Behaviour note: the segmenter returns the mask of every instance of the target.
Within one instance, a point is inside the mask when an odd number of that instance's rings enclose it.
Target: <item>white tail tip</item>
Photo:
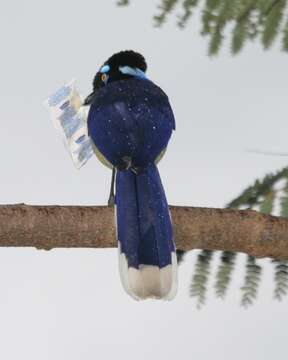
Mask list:
[[[138,269],[132,267],[128,267],[128,264],[125,253],[121,253],[120,243],[119,246],[119,261],[120,275],[123,286],[127,293],[135,299],[138,300],[146,299],[150,298],[155,299],[171,300],[176,296],[178,284],[177,275],[177,259],[175,251],[171,253],[171,264],[161,268],[157,266],[147,265],[139,265]]]

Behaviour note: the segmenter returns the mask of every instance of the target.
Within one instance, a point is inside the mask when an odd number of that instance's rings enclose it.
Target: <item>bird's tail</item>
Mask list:
[[[120,276],[124,287],[128,294],[137,300],[146,298],[171,299],[176,295],[177,289],[177,261],[171,221],[168,205],[157,167],[153,164],[152,163],[137,176],[133,171],[129,170],[117,172],[116,181],[117,230],[119,253]]]

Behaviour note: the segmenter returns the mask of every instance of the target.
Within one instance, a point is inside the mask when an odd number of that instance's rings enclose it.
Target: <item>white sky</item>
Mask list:
[[[142,52],[148,61],[148,76],[166,91],[170,98],[176,116],[177,128],[166,156],[159,167],[170,204],[215,207],[222,207],[258,177],[287,165],[287,158],[250,154],[244,151],[253,148],[271,151],[287,152],[287,82],[286,78],[287,56],[279,51],[279,45],[268,52],[262,51],[258,45],[247,46],[240,56],[232,58],[227,50],[214,60],[207,57],[207,41],[198,35],[199,26],[195,20],[185,31],[177,30],[175,17],[162,29],[153,29],[151,20],[158,0],[135,1],[130,8],[116,8],[113,1],[44,1],[28,0],[24,2],[9,1],[2,4],[0,17],[1,51],[0,86],[1,106],[0,110],[1,122],[0,162],[2,166],[0,203],[59,204],[102,204],[107,202],[110,172],[94,159],[79,171],[75,170],[53,127],[43,100],[64,83],[75,77],[84,96],[90,92],[93,75],[106,58],[117,51],[130,48]],[[196,254],[189,256],[180,271],[180,287],[178,297],[171,303],[149,301],[140,303],[134,302],[123,291],[119,280],[116,250],[55,250],[47,252],[30,249],[0,249],[0,358],[6,360],[29,359],[77,360],[108,359],[173,359],[177,358],[210,359],[268,359],[287,355],[286,332],[287,300],[280,304],[272,301],[272,268],[267,266],[259,300],[253,308],[245,311],[239,307],[239,290],[243,281],[243,269],[239,268],[227,300],[223,303],[214,299],[212,291],[207,305],[199,313],[187,293]]]

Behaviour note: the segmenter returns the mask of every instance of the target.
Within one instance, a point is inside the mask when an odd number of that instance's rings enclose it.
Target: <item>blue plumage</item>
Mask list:
[[[164,191],[156,165],[152,163],[138,175],[137,175],[130,170],[118,172],[116,182],[117,225],[118,239],[121,245],[121,251],[127,255],[128,265],[138,269],[141,264],[157,266],[161,268],[171,264],[171,252],[175,251],[173,240],[172,228],[170,219],[168,206]]]
[[[136,78],[112,82],[106,86],[99,89],[90,108],[88,119],[88,128],[89,134],[99,150],[115,166],[121,166],[123,156],[132,156],[134,166],[145,167],[156,158],[159,154],[167,145],[171,135],[172,131],[175,127],[175,120],[167,97],[162,90],[150,81]]]
[[[103,65],[109,68],[109,80],[105,86],[97,86],[89,97],[90,108],[88,118],[88,133],[100,153],[117,169],[116,185],[117,232],[120,254],[121,277],[126,290],[135,298],[168,298],[174,296],[176,277],[175,272],[177,267],[171,220],[167,202],[157,167],[155,163],[157,158],[166,147],[175,126],[175,122],[168,98],[164,92],[152,82],[143,76],[136,76],[145,71],[144,67],[139,66],[129,70],[130,58],[127,65],[121,59],[115,68],[115,60],[112,56],[113,60]],[[94,84],[100,84],[99,79],[94,78]],[[120,73],[125,66],[125,73]]]

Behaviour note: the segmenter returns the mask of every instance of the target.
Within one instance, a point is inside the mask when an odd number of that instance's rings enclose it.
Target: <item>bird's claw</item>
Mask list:
[[[112,206],[111,207],[115,205],[115,195],[110,195],[108,201],[108,206]]]
[[[134,167],[131,167],[132,172],[133,172],[137,175],[139,175],[143,170],[143,168],[142,167],[138,167],[132,166]]]
[[[121,158],[121,164],[117,164],[119,165],[116,167],[119,171],[123,171],[128,170],[131,166],[131,157],[127,156],[125,156]]]

